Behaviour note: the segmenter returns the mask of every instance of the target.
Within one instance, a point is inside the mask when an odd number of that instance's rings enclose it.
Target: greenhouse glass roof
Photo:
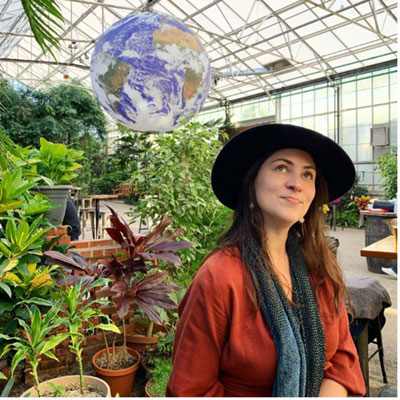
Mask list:
[[[54,51],[58,63],[48,54],[44,55],[33,37],[20,0],[0,0],[0,73],[30,87],[41,87],[62,82],[65,74],[77,79],[91,90],[89,65],[93,48],[97,39],[111,24],[128,14],[151,10],[170,14],[181,20],[197,34],[209,55],[212,68],[212,86],[205,107],[211,107],[222,103],[264,94],[269,95],[275,91],[301,84],[325,79],[329,81],[346,72],[363,69],[375,65],[394,64],[397,59],[397,0],[307,0],[303,1],[285,0],[116,0],[57,0],[65,20],[62,34],[61,49]]]

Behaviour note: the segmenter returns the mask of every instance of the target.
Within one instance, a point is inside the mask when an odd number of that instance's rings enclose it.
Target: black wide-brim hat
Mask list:
[[[213,166],[211,179],[213,191],[221,203],[234,210],[236,208],[242,186],[246,174],[254,163],[278,150],[286,148],[293,148],[305,151],[311,155],[319,173],[323,175],[327,183],[329,192],[329,201],[336,199],[346,193],[353,185],[356,174],[354,165],[347,153],[336,143],[329,138],[319,133],[302,127],[285,124],[266,124],[245,130],[232,138],[221,150]]]

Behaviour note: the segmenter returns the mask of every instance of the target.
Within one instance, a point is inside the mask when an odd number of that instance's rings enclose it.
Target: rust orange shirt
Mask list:
[[[173,366],[167,389],[167,396],[192,397],[206,396],[229,397],[247,396],[252,397],[271,396],[273,384],[276,376],[277,358],[274,342],[259,310],[255,306],[250,296],[251,281],[240,259],[224,249],[209,257],[199,270],[178,308],[180,317],[175,337],[173,356]],[[355,347],[350,334],[347,313],[343,302],[338,316],[332,311],[333,297],[333,290],[324,283],[322,297],[319,304],[321,317],[325,333],[326,349],[325,377],[336,381],[348,389],[348,396],[362,396],[366,391]]]

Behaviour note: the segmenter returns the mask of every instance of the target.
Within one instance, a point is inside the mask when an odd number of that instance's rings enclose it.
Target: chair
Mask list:
[[[384,314],[384,309],[391,306],[391,300],[389,294],[376,278],[347,278],[346,285],[349,291],[354,315],[354,320],[350,324],[350,332],[355,343],[359,357],[360,364],[367,390],[367,396],[369,396],[369,361],[378,353],[384,383],[387,383],[387,377],[384,364],[384,350],[382,336],[381,332],[386,320]],[[368,344],[374,344],[378,347],[369,357]]]

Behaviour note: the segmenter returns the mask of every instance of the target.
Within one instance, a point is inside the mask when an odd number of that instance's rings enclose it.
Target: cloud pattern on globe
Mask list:
[[[94,92],[103,107],[114,119],[128,127],[138,131],[171,131],[178,127],[180,123],[199,111],[206,100],[210,88],[211,70],[208,56],[199,40],[190,29],[173,17],[162,13],[146,12],[127,16],[112,25],[97,41],[91,61],[91,76]]]

